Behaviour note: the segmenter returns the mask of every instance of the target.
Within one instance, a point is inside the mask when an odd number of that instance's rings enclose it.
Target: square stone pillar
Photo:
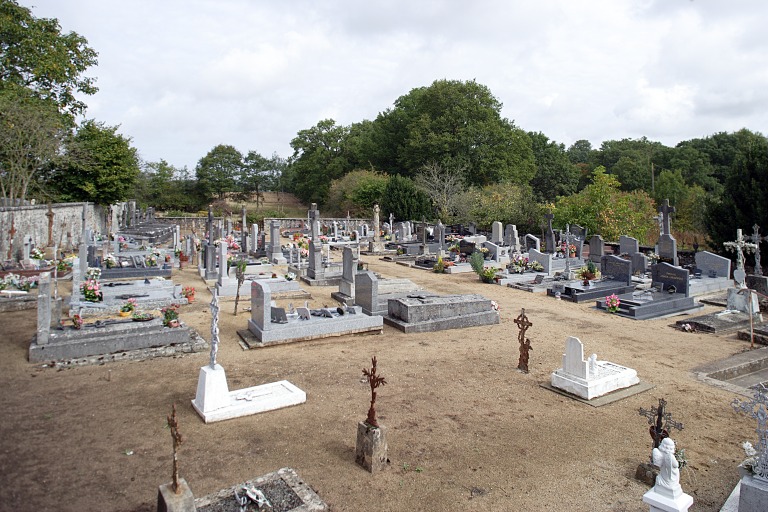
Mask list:
[[[363,421],[358,422],[355,461],[368,471],[372,473],[385,469],[390,462],[387,455],[388,449],[386,438],[386,430],[383,426],[375,427],[371,427]]]

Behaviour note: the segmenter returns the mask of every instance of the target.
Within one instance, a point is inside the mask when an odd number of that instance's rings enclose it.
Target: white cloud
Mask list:
[[[629,0],[524,2],[439,0],[426,1],[352,2],[347,0],[274,2],[243,0],[183,0],[116,2],[97,0],[20,0],[32,6],[34,15],[58,18],[64,30],[78,31],[100,53],[99,66],[88,74],[98,77],[99,94],[88,98],[88,116],[110,124],[121,124],[121,133],[130,136],[144,158],[192,168],[216,143],[232,144],[242,151],[290,155],[290,140],[300,131],[330,116],[342,125],[373,118],[410,90],[442,78],[477,81],[487,86],[504,105],[502,114],[526,130],[539,131],[566,145],[585,138],[597,146],[604,140],[643,136],[672,145],[682,140],[745,127],[766,133],[768,121],[768,69],[765,65],[768,42],[763,27],[768,14],[768,3],[758,0],[727,3],[716,0]]]

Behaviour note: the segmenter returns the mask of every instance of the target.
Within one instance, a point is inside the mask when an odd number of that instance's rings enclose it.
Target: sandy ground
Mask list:
[[[647,511],[641,499],[648,487],[634,479],[635,468],[649,457],[650,443],[646,422],[637,409],[656,405],[659,396],[667,399],[669,412],[686,427],[672,436],[691,461],[681,477],[684,490],[695,498],[694,511],[718,511],[738,479],[736,467],[743,457],[740,445],[745,439],[756,443],[755,422],[733,412],[729,404],[738,395],[698,382],[689,371],[695,366],[740,352],[749,345],[732,337],[682,333],[670,327],[672,319],[639,322],[599,312],[593,308],[479,282],[474,274],[438,275],[363,256],[369,267],[387,277],[404,277],[438,293],[480,293],[501,304],[501,325],[407,335],[385,326],[383,334],[332,338],[243,352],[235,331],[246,327],[248,312],[232,316],[234,301],[222,303],[220,362],[226,369],[230,390],[286,379],[307,392],[307,403],[287,409],[206,425],[191,408],[200,367],[207,363],[209,353],[59,370],[28,363],[26,353],[35,328],[35,311],[3,313],[0,349],[0,510],[123,511],[154,510],[158,485],[171,480],[171,437],[165,421],[175,401],[184,442],[180,451],[181,473],[198,497],[289,465],[336,511],[476,511],[553,510],[594,511]],[[580,337],[588,354],[636,369],[655,389],[596,409],[539,387],[559,365],[568,335]],[[360,375],[375,354],[388,384],[379,390],[378,419],[388,430],[390,469],[371,476],[354,463],[356,425],[368,412],[369,388]],[[182,308],[181,318],[208,339],[210,295],[194,270],[174,271],[174,281],[198,288],[196,303]],[[533,344],[530,375],[518,372],[517,326],[512,322],[524,306],[533,325],[527,333]],[[316,304],[331,304],[331,288],[309,288]]]

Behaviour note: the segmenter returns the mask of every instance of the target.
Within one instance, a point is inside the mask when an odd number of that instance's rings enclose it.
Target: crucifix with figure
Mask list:
[[[736,253],[737,259],[737,270],[744,271],[744,252],[750,253],[756,251],[757,245],[751,242],[747,242],[743,236],[741,229],[737,229],[737,236],[735,241],[731,242],[724,242],[725,249]]]
[[[756,223],[753,226],[753,234],[749,238],[750,241],[755,244],[755,265],[754,274],[758,276],[763,276],[761,264],[760,246],[760,242],[768,240],[768,237],[762,236],[759,233],[759,227]]]

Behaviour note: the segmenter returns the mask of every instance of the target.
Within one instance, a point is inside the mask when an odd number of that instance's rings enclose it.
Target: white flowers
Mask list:
[[[742,445],[746,455],[749,457],[756,456],[757,452],[749,441],[745,441]]]

